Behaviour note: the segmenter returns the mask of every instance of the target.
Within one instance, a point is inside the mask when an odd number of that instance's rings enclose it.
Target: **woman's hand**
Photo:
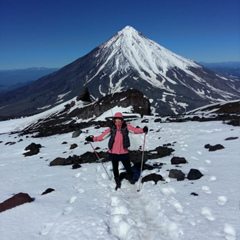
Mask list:
[[[147,134],[148,132],[148,127],[146,125],[143,129],[143,132]]]
[[[86,137],[85,141],[89,142],[93,142],[93,136],[90,136]]]

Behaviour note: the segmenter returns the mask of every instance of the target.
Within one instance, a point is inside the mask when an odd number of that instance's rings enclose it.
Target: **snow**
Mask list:
[[[239,186],[240,181],[239,170],[239,158],[240,154],[239,139],[226,141],[227,137],[240,137],[240,128],[227,125],[219,121],[203,122],[165,123],[154,122],[154,116],[144,116],[150,123],[141,123],[141,119],[134,120],[131,125],[143,127],[147,125],[150,130],[146,137],[146,150],[152,150],[159,146],[170,143],[175,150],[172,156],[147,161],[150,165],[156,162],[164,163],[161,169],[147,170],[143,171],[143,176],[153,173],[161,174],[165,180],[157,183],[149,182],[143,184],[137,183],[133,186],[124,180],[122,184],[122,188],[116,191],[114,181],[109,179],[100,163],[82,164],[81,168],[73,170],[70,165],[50,167],[48,163],[57,157],[67,157],[74,154],[79,155],[92,150],[90,145],[84,145],[84,138],[89,135],[97,135],[103,132],[105,128],[96,129],[92,127],[86,128],[78,138],[71,138],[71,133],[42,138],[33,138],[29,135],[21,137],[16,134],[9,134],[9,132],[28,124],[34,119],[28,118],[0,122],[0,142],[1,149],[0,166],[1,178],[0,187],[1,191],[0,202],[4,201],[20,191],[27,193],[36,200],[0,213],[0,232],[1,240],[27,239],[36,240],[56,240],[74,239],[91,240],[95,239],[110,240],[200,240],[204,239],[219,240],[235,240],[240,239],[239,226],[240,197]],[[193,181],[186,180],[178,181],[168,177],[169,169],[181,169],[186,175],[192,167],[199,170],[205,175],[200,179]],[[39,154],[29,157],[24,157],[24,148],[33,142],[43,145]],[[136,150],[143,144],[143,135],[131,135],[131,150]],[[177,167],[169,163],[173,156],[185,157],[188,163]],[[208,143],[212,145],[222,144],[225,148],[211,153],[203,146]],[[93,143],[94,147],[99,147],[102,151],[107,149],[107,140]],[[104,165],[112,178],[111,163],[105,161]],[[98,118],[102,119],[120,110],[116,108],[111,112],[107,112]],[[46,195],[40,195],[48,188],[52,188],[56,190]],[[78,147],[72,150],[69,149],[72,143],[77,143]],[[6,144],[8,142],[16,142],[12,145]],[[191,195],[194,191],[198,196]],[[140,185],[140,192],[136,191]],[[68,143],[63,145],[64,140]]]

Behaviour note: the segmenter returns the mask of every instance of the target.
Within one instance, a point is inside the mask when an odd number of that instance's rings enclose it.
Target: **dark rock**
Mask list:
[[[216,144],[218,145],[210,146],[209,151],[214,151],[224,149],[224,148],[225,147],[220,144]]]
[[[169,177],[171,178],[175,178],[178,180],[176,181],[181,181],[185,179],[185,174],[180,170],[175,169],[171,169],[169,173]]]
[[[76,169],[81,168],[81,165],[77,163],[75,163],[74,165],[73,163],[72,169]]]
[[[32,143],[24,149],[29,152],[24,153],[25,158],[26,156],[30,156],[35,155],[39,153],[39,149],[42,147],[41,144],[38,144]]]
[[[231,140],[235,140],[239,138],[237,137],[230,137],[225,139],[226,141]]]
[[[77,101],[81,101],[79,100],[86,102],[91,102],[90,95],[89,91],[87,87],[85,87],[83,93],[82,93],[77,97]]]
[[[203,175],[199,170],[195,169],[190,169],[189,174],[188,172],[187,179],[190,180],[195,180],[200,179]]]
[[[60,165],[64,165],[65,159],[65,158],[58,157],[56,158],[52,161],[51,161],[49,165],[52,166]]]
[[[148,159],[153,159],[160,158],[171,155],[172,152],[175,151],[174,149],[166,147],[166,146],[161,147],[160,145],[159,147],[158,147],[154,150],[148,152],[147,155]],[[157,154],[153,152],[157,151]]]
[[[210,144],[206,144],[204,147],[207,149],[208,149],[212,146]]]
[[[51,161],[49,165],[51,166],[62,165],[70,165],[78,163],[82,162],[81,161],[81,157],[80,157],[76,155],[72,155],[74,156],[70,156],[67,158],[62,158],[58,157],[52,161]]]
[[[224,149],[224,147],[220,144],[215,145],[213,146],[209,144],[205,144],[207,145],[203,146],[207,149],[209,149],[209,151],[214,151]]]
[[[71,150],[77,148],[79,146],[76,144],[72,144],[70,147]]]
[[[171,164],[175,165],[180,164],[184,164],[188,163],[186,159],[183,157],[173,157],[171,160]]]
[[[194,192],[193,192],[189,195],[198,196],[198,194]]]
[[[17,142],[8,142],[4,145],[13,145]]]
[[[24,193],[19,193],[1,203],[0,204],[0,212],[2,212],[6,210],[10,209],[23,204],[28,202],[32,202],[33,200],[28,194]]]
[[[151,174],[150,174],[142,178],[141,182],[144,183],[144,182],[153,181],[154,181],[156,185],[158,181],[164,181],[163,177],[162,176],[158,174],[153,173]]]
[[[43,195],[53,192],[51,191],[56,191],[54,189],[50,188],[46,189],[41,195]]]

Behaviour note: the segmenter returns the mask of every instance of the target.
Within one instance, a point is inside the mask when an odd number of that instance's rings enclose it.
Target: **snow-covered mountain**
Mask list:
[[[32,84],[13,92],[5,98],[0,98],[0,116],[7,115],[20,115],[33,114],[43,110],[51,108],[60,102],[63,102],[77,96],[82,92],[84,87],[88,87],[90,94],[93,99],[98,99],[111,93],[119,92],[132,88],[137,89],[150,99],[153,110],[160,114],[173,114],[185,112],[204,105],[223,100],[232,100],[240,98],[240,85],[239,81],[230,80],[213,72],[190,60],[184,58],[170,51],[144,36],[133,28],[128,25],[107,41],[94,49],[89,53],[54,73],[44,77]]]

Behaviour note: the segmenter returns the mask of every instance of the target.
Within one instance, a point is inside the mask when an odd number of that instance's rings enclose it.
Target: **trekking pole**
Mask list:
[[[99,157],[96,151],[91,142],[89,142],[98,159],[99,161],[99,163],[100,161],[104,169],[108,176],[109,180],[111,180],[111,178],[106,169],[102,161]]]
[[[141,177],[143,166],[144,154],[145,142],[146,138],[146,134],[145,132],[144,138],[142,150],[142,154],[141,167],[140,171],[139,184],[139,189],[137,191],[139,192],[140,191]]]

